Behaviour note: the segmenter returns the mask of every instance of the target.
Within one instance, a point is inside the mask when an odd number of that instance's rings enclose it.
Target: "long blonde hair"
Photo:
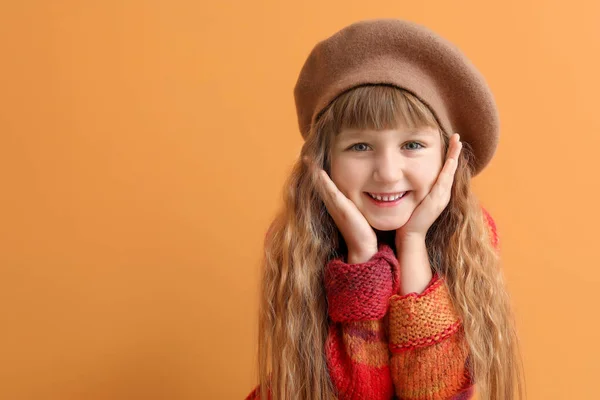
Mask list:
[[[268,399],[269,388],[272,399],[318,400],[335,398],[336,394],[329,377],[324,348],[328,330],[327,302],[323,282],[324,267],[331,258],[337,256],[344,243],[343,238],[318,195],[308,170],[301,160],[301,156],[309,156],[329,172],[331,142],[343,128],[373,129],[377,130],[395,128],[401,120],[410,126],[432,126],[439,130],[446,155],[450,135],[443,131],[429,108],[410,92],[388,85],[365,85],[346,92],[336,98],[318,117],[302,148],[301,155],[294,165],[285,185],[283,206],[276,216],[265,239],[259,318],[258,370],[261,399]],[[467,143],[463,143],[449,205],[427,232],[426,241],[431,265],[444,279],[456,309],[462,319],[467,344],[470,351],[470,371],[475,380],[480,399],[507,400],[522,399],[525,384],[516,328],[497,252],[492,243],[480,204],[470,189],[472,151]]]

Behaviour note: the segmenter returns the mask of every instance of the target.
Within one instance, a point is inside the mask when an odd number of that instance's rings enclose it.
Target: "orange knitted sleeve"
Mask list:
[[[443,279],[436,274],[423,293],[410,293],[406,295],[393,295],[390,299],[389,330],[390,331],[389,346],[391,353],[391,372],[396,394],[400,400],[433,400],[468,399],[472,394],[472,383],[466,366],[468,354],[461,322],[454,308]]]
[[[390,365],[397,397],[402,400],[425,400],[468,399],[473,396],[474,384],[468,370],[468,348],[465,341],[462,322],[456,312],[443,279],[435,273],[430,283],[421,294],[410,293],[403,296],[393,295],[390,299],[389,324],[389,348],[392,353]],[[490,239],[496,250],[500,251],[496,223],[487,210],[482,208]]]

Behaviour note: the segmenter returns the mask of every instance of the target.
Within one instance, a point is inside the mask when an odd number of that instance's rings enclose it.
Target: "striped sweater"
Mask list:
[[[375,400],[464,400],[472,398],[474,391],[474,383],[469,374],[467,367],[468,358],[461,321],[454,308],[442,277],[436,274],[422,293],[397,294],[399,289],[399,265],[392,249],[386,244],[380,244],[377,254],[363,264],[346,264],[342,258],[331,259],[325,270],[325,286],[328,300],[330,323],[325,348],[330,378],[338,393],[338,400],[370,399]],[[483,210],[492,241],[497,250],[499,246],[495,222],[487,211]],[[259,398],[258,387],[245,400],[255,400]]]

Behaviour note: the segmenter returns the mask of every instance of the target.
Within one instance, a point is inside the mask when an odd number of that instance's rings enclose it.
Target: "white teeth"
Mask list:
[[[380,201],[394,201],[398,199],[399,198],[403,197],[406,192],[403,193],[399,195],[387,196],[372,195],[374,194],[369,193],[370,196]]]

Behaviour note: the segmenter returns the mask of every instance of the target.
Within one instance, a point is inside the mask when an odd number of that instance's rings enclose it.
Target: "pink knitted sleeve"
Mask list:
[[[324,281],[328,303],[329,327],[325,348],[328,370],[333,385],[337,392],[337,400],[390,400],[393,396],[393,385],[389,365],[389,353],[387,339],[387,324],[384,320],[389,304],[389,297],[398,290],[398,262],[392,249],[387,244],[380,244],[377,252],[368,262],[357,264],[348,264],[341,258],[332,259],[325,267]],[[247,400],[259,400],[258,387],[248,395]]]
[[[397,291],[399,283],[398,278],[398,262],[392,249],[386,244],[380,244],[378,251],[371,259],[364,263],[358,264],[346,264],[342,258],[337,258],[329,262],[325,270],[324,280],[327,297],[329,317],[336,322],[364,321],[383,318],[387,311],[389,297]]]
[[[369,261],[359,264],[347,264],[341,259],[332,260],[326,267],[325,276],[325,285],[329,307],[329,313],[331,320],[325,349],[330,376],[339,400],[362,399],[388,400],[393,397],[393,384],[390,373],[386,326],[384,320],[388,307],[389,298],[398,288],[398,262],[390,246],[381,244],[378,252]]]

